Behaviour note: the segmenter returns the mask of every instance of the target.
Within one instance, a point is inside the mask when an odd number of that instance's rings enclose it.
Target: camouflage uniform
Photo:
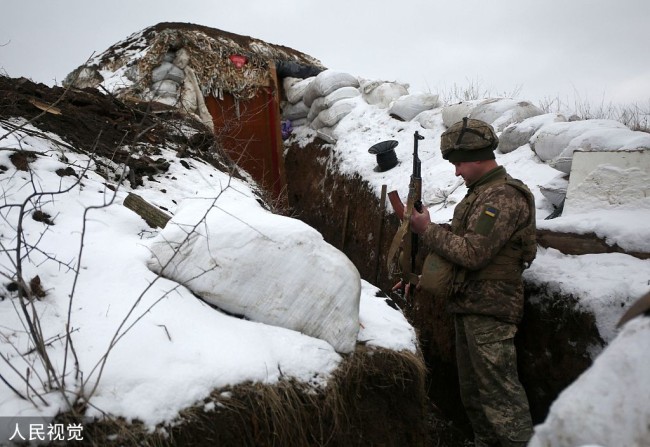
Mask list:
[[[470,185],[467,196],[456,207],[450,231],[432,222],[424,235],[436,253],[455,264],[455,276],[450,297],[449,308],[455,315],[457,361],[462,400],[473,427],[476,445],[525,446],[532,434],[532,426],[527,397],[518,377],[514,337],[523,312],[523,287],[521,275],[524,266],[522,260],[534,258],[534,202],[530,193],[523,185],[516,185],[500,165]]]

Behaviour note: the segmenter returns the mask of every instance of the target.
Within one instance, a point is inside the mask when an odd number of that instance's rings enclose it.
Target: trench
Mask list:
[[[340,400],[334,402],[331,397],[303,395],[292,382],[271,391],[247,385],[232,391],[233,396],[240,396],[231,411],[206,415],[190,408],[184,414],[188,423],[179,423],[163,437],[152,439],[151,434],[137,424],[118,420],[85,426],[86,445],[218,445],[272,445],[420,445],[463,446],[469,435],[467,420],[459,398],[454,355],[452,322],[442,303],[419,293],[410,307],[405,307],[405,315],[417,331],[421,355],[428,369],[421,384],[415,361],[391,357],[390,353],[365,353],[362,346],[359,357],[368,361],[344,368],[338,382]],[[395,283],[386,268],[386,254],[399,222],[394,214],[387,212],[370,186],[358,175],[344,176],[337,169],[336,154],[326,145],[316,140],[304,147],[289,143],[285,148],[286,193],[291,215],[302,220],[322,233],[326,241],[343,251],[355,265],[364,279],[386,291]],[[543,287],[527,284],[524,318],[517,339],[521,380],[528,394],[534,422],[542,422],[556,396],[592,363],[587,352],[603,345],[591,316],[579,310],[573,297],[555,296]],[[69,143],[113,159],[115,145],[134,125],[130,119],[139,111],[117,104],[95,91],[69,91],[66,100],[58,103],[62,115],[46,114],[39,119],[39,128],[66,136]],[[37,97],[52,103],[62,96],[62,89],[37,85],[27,80],[0,79],[0,90],[7,105],[0,114],[8,118],[19,116],[31,119],[36,111],[28,98]],[[118,152],[134,172],[134,189],[144,175],[152,175],[161,166],[141,164],[127,153]],[[185,147],[190,155],[195,151],[208,153],[213,141],[199,132]],[[289,409],[264,405],[263,396],[273,404],[291,395],[295,406]],[[160,132],[148,136],[153,142],[176,141],[174,136]],[[219,404],[218,391],[203,404]],[[423,247],[416,262],[421,264],[428,247]],[[63,414],[58,417],[63,421],[72,415]]]
[[[345,253],[356,266],[362,278],[388,293],[396,281],[387,269],[387,255],[392,239],[399,226],[399,221],[388,205],[384,205],[371,186],[358,175],[343,175],[337,169],[336,153],[324,142],[318,139],[303,147],[293,143],[285,147],[285,169],[288,181],[287,186],[288,204],[294,216],[321,232],[325,240]],[[580,310],[575,299],[571,297],[549,297],[550,293],[537,285],[525,284],[526,303],[523,320],[516,338],[520,379],[528,395],[532,417],[535,424],[543,422],[552,403],[562,390],[570,384],[591,365],[591,359],[587,352],[594,347],[602,347],[604,343],[598,334],[593,316]],[[445,303],[421,291],[403,309],[405,316],[416,330],[421,353],[427,366],[426,386],[429,409],[429,429],[435,438],[447,440],[437,445],[462,445],[473,436],[460,398],[455,362],[453,319],[445,310]],[[427,246],[421,246],[416,259],[416,270],[420,269],[427,250]]]

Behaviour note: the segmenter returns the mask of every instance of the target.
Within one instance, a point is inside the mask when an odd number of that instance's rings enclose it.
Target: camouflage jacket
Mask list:
[[[450,312],[489,315],[510,323],[519,323],[523,313],[523,286],[521,274],[527,263],[531,262],[535,255],[535,209],[533,196],[523,183],[511,178],[500,165],[482,177],[469,187],[467,195],[455,208],[450,232],[438,224],[431,224],[424,235],[432,250],[455,264],[453,285],[450,297],[449,308]]]

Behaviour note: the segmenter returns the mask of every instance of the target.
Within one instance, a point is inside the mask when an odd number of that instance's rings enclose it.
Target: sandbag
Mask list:
[[[622,128],[596,128],[588,130],[573,138],[557,157],[550,161],[549,165],[562,172],[569,174],[572,166],[573,154],[576,150],[595,152],[596,151],[619,151],[632,150],[642,148],[650,149],[650,134],[638,131],[633,131],[626,127]]]
[[[527,101],[523,101],[506,98],[491,98],[483,101],[474,108],[469,115],[470,118],[477,119],[492,125],[496,132],[500,132],[510,124],[522,121],[527,118],[545,113],[539,108]]]
[[[389,109],[389,113],[405,121],[409,121],[423,111],[432,109],[440,105],[438,94],[420,93],[407,95],[402,96],[394,101]]]
[[[466,101],[451,105],[443,107],[442,110],[442,114],[443,124],[448,128],[454,124],[462,120],[463,117],[468,117],[472,111],[477,105],[480,101],[473,100],[471,101]]]
[[[309,108],[309,112],[307,116],[308,121],[311,121],[316,118],[321,111],[331,107],[335,103],[340,100],[360,96],[361,94],[358,88],[350,86],[339,88],[325,96],[315,99]]]
[[[170,80],[165,80],[159,81],[153,83],[150,90],[154,96],[174,96],[178,94],[179,86],[177,82]]]
[[[549,123],[543,126],[531,137],[530,144],[532,149],[541,160],[547,162],[557,158],[569,145],[573,139],[588,131],[592,131],[597,128],[622,129],[630,130],[619,121],[600,119],[593,120],[562,122]]]
[[[529,143],[532,136],[543,126],[555,122],[566,122],[567,120],[563,115],[555,113],[549,113],[527,118],[520,122],[508,125],[499,136],[499,143],[497,150],[504,154],[509,153],[520,147]]]
[[[388,108],[392,102],[404,96],[409,94],[408,87],[409,86],[395,82],[388,82],[376,81],[373,83],[368,83],[363,84],[361,89],[363,98],[368,104],[375,105],[381,108]]]
[[[151,73],[151,78],[153,83],[165,80],[169,80],[174,81],[179,84],[183,82],[185,75],[184,71],[176,66],[172,63],[168,62],[163,62],[161,65],[153,69]]]
[[[311,122],[310,127],[317,130],[323,127],[333,127],[358,104],[357,98],[348,98],[336,102],[330,107],[320,112],[316,118]]]
[[[191,56],[189,52],[184,48],[180,48],[174,55],[173,64],[180,69],[185,70],[189,64]]]
[[[335,129],[331,127],[323,127],[321,128],[316,131],[317,137],[330,144],[334,144],[337,142],[337,138],[335,134],[334,133]]]
[[[305,105],[303,101],[298,102],[293,104],[289,102],[285,102],[282,107],[282,116],[284,119],[295,120],[303,118],[307,118],[309,112],[309,108]]]
[[[428,129],[439,129],[443,126],[442,122],[441,111],[440,109],[434,109],[430,110],[426,110],[418,114],[412,121],[418,122],[423,128]]]
[[[180,88],[179,84],[171,80],[164,80],[153,83],[149,92],[144,96],[149,100],[155,101],[172,106],[177,106],[180,99]]]
[[[313,81],[315,77],[311,77],[303,79],[297,78],[288,77],[283,79],[283,88],[288,102],[292,104],[296,104],[297,102],[302,101],[305,90],[309,84]]]
[[[354,351],[359,329],[359,309],[361,282],[358,270],[344,254],[323,240],[322,235],[299,220],[270,213],[259,205],[252,194],[246,196],[244,186],[238,185],[223,191],[215,204],[214,200],[193,198],[184,201],[162,231],[148,244],[152,254],[146,264],[151,270],[188,288],[205,301],[235,315],[240,315],[254,321],[295,330],[326,341],[338,352],[347,353]],[[205,222],[198,225],[204,215]]]
[[[307,106],[310,106],[316,98],[325,96],[338,89],[344,87],[359,87],[359,83],[358,79],[350,74],[335,71],[328,69],[318,74],[310,84],[306,88],[303,96],[303,100]]]
[[[306,118],[298,118],[300,119],[292,120],[292,122],[291,122],[294,129],[301,126],[305,126],[308,125],[308,122]]]

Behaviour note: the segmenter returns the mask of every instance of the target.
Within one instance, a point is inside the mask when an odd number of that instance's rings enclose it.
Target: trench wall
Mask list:
[[[399,222],[388,203],[384,212],[379,199],[367,182],[357,175],[347,176],[338,172],[336,156],[328,146],[317,139],[303,148],[295,144],[288,147],[285,155],[288,201],[294,215],[322,233],[326,241],[343,251],[356,266],[363,278],[388,293],[397,279],[391,276],[386,265],[388,251]],[[603,346],[592,316],[580,311],[571,297],[552,297],[542,287],[526,284],[526,302],[525,315],[516,339],[521,380],[528,394],[534,423],[543,421],[551,404],[562,390],[591,365],[589,350]],[[417,293],[413,300],[403,306],[404,313],[417,331],[421,350],[428,368],[427,384],[429,397],[434,405],[461,428],[468,430],[467,420],[460,400],[455,362],[453,320],[445,310],[445,304],[425,293]],[[420,268],[428,247],[421,245],[417,259]]]

